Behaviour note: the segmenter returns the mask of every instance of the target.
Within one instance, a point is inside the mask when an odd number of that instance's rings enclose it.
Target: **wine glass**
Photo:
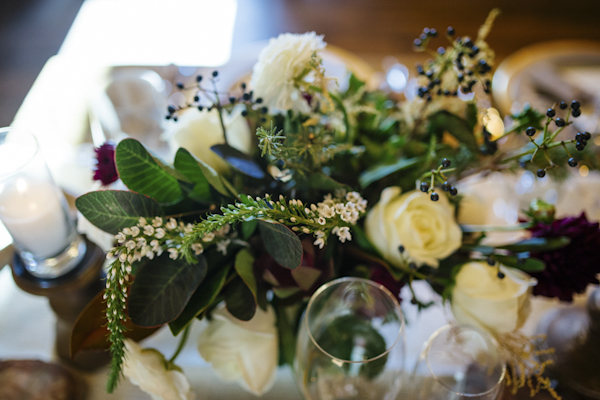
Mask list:
[[[448,325],[439,329],[431,336],[419,358],[412,375],[411,382],[413,395],[410,399],[419,400],[460,400],[464,399],[489,400],[499,399],[503,389],[503,382],[506,370],[499,346],[493,337],[481,329],[465,325]]]
[[[318,289],[311,298],[301,321],[297,341],[294,368],[295,378],[305,398],[310,400],[373,399],[394,400],[402,385],[404,365],[404,325],[403,314],[396,299],[384,286],[365,279],[346,277],[329,282]]]

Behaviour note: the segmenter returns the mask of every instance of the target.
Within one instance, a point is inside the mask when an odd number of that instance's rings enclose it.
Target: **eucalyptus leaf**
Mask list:
[[[163,211],[157,201],[145,195],[128,191],[113,191],[106,190],[102,191],[89,192],[76,199],[76,207],[82,214],[88,220],[97,227],[111,234],[116,234],[125,228],[134,226],[138,223],[140,216],[150,220],[156,216],[163,216]]]
[[[235,260],[234,267],[236,271],[253,295],[255,300],[257,299],[258,284],[255,276],[253,267],[255,259],[254,258],[249,250],[243,247],[237,254]]]
[[[219,144],[211,146],[211,150],[218,155],[238,171],[244,174],[257,179],[262,179],[266,177],[266,175],[262,168],[248,155],[243,153],[227,144]]]
[[[219,265],[219,267],[213,269],[196,290],[191,297],[181,314],[173,321],[169,325],[171,332],[175,335],[179,334],[192,320],[204,312],[215,300],[221,291],[226,281],[227,276],[230,269],[230,265]]]
[[[515,268],[523,271],[530,272],[539,272],[544,270],[546,266],[544,262],[538,259],[534,258],[523,258],[519,259],[518,257],[514,256],[498,255],[494,255],[494,257],[497,261],[506,266]]]
[[[201,255],[197,257],[199,263],[189,264],[183,259],[171,260],[166,252],[162,256],[154,259],[140,270],[132,285],[128,303],[130,319],[137,325],[144,327],[154,327],[173,321],[181,314],[192,295],[205,278],[207,270],[205,258]]]
[[[117,146],[115,158],[119,175],[124,184],[131,190],[150,196],[160,203],[171,204],[180,200],[183,195],[178,179],[174,177],[170,168],[166,168],[164,163],[154,158],[144,147],[141,143],[134,139],[129,138],[121,141]]]
[[[255,315],[257,304],[253,295],[247,285],[243,282],[241,278],[236,278],[227,286],[224,292],[225,302],[226,308],[234,317],[243,321],[249,321]]]
[[[183,148],[179,148],[176,154],[174,164],[176,169],[193,182],[200,186],[197,193],[205,193],[210,198],[210,194],[208,188],[206,185],[207,183],[220,193],[228,197],[231,195],[229,191],[225,186],[219,174],[210,166],[194,156],[187,150]]]
[[[302,245],[300,240],[297,235],[284,225],[277,223],[270,223],[263,221],[259,221],[259,229],[263,243],[267,251],[274,259],[277,263],[286,268],[290,269],[294,269],[301,265],[303,254]]]
[[[362,172],[359,178],[359,182],[360,186],[364,189],[372,183],[381,179],[393,173],[409,168],[418,164],[423,160],[422,157],[412,157],[414,158],[406,159],[402,158],[393,164],[381,165],[374,168],[367,169],[366,171]]]

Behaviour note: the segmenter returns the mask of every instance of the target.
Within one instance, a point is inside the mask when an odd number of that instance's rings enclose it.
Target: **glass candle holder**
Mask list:
[[[501,397],[506,369],[499,345],[491,335],[484,331],[477,328],[465,325],[447,325],[437,330],[429,339],[415,367],[410,380],[413,389],[411,399],[418,400],[476,400],[495,400]]]
[[[369,280],[348,277],[335,280],[324,285],[314,293],[309,302],[300,325],[297,342],[294,369],[296,381],[305,398],[309,400],[322,400],[349,399],[374,400],[395,399],[400,391],[404,378],[404,325],[403,316],[397,300],[385,287]]]
[[[0,219],[12,237],[14,246],[27,271],[38,278],[54,278],[65,274],[76,266],[83,257],[86,249],[85,241],[77,234],[74,221],[71,219],[67,202],[62,192],[55,184],[41,154],[37,141],[33,135],[17,128],[0,128]]]

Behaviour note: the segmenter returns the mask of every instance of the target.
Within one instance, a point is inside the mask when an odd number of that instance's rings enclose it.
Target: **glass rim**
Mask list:
[[[502,363],[502,370],[498,379],[494,386],[486,391],[477,393],[463,393],[457,392],[442,381],[433,371],[429,357],[429,350],[430,352],[432,342],[442,333],[450,329],[456,328],[467,329],[475,332],[479,334],[484,338],[487,338],[497,349],[499,356],[501,356],[501,348],[497,340],[490,334],[484,330],[474,326],[465,324],[449,324],[437,329],[428,340],[426,346],[425,353],[427,366],[434,380],[454,394],[465,397],[470,397],[483,396],[491,393],[501,384],[505,377],[506,373],[506,363]]]
[[[4,179],[16,174],[22,170],[37,156],[40,151],[40,147],[37,139],[33,133],[25,129],[14,127],[8,126],[10,127],[0,127],[0,138],[8,136],[11,132],[19,135],[23,134],[27,136],[32,141],[35,146],[35,150],[33,151],[30,157],[9,173],[0,173],[0,180]]]
[[[388,354],[399,342],[405,329],[404,316],[398,301],[386,287],[373,281],[367,279],[355,277],[341,277],[324,284],[315,291],[309,301],[305,313],[304,323],[310,339],[313,344],[324,354],[332,359],[343,363],[354,364],[363,364],[374,361]],[[314,337],[309,327],[308,318],[309,313],[314,301],[318,298],[320,294],[331,287],[346,282],[360,282],[365,283],[381,291],[392,300],[396,312],[399,317],[400,323],[400,328],[394,342],[382,353],[374,357],[360,361],[355,361],[347,360],[334,356],[322,348]]]

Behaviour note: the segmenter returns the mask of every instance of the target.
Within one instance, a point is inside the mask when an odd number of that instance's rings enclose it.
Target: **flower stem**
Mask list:
[[[169,363],[174,363],[175,360],[180,353],[184,346],[188,338],[191,325],[191,323],[186,326],[186,327],[179,342],[178,346],[175,352],[171,358],[169,359]]]

